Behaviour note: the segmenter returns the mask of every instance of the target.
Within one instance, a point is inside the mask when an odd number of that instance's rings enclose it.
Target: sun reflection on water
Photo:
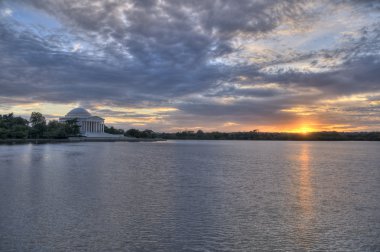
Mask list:
[[[306,249],[311,247],[313,243],[314,238],[312,234],[313,225],[315,213],[314,214],[313,187],[311,178],[312,176],[312,172],[310,164],[310,144],[304,143],[301,147],[299,158],[298,174],[297,201],[298,208],[297,233],[297,239],[299,244]]]
[[[303,216],[310,216],[312,213],[313,208],[312,207],[312,194],[311,175],[310,164],[309,166],[310,160],[310,155],[309,146],[308,144],[304,144],[301,148],[301,152],[299,158],[300,165],[299,168],[299,183],[298,198],[300,206],[302,210]]]

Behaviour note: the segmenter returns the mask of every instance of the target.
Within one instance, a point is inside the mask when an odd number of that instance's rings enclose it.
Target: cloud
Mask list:
[[[207,1],[157,1],[153,0],[141,1],[89,1],[18,0],[0,2],[0,9],[14,11],[6,18],[0,18],[0,102],[4,104],[16,103],[23,99],[29,102],[78,103],[90,108],[98,107],[98,112],[102,113],[100,106],[134,108],[175,107],[179,111],[167,113],[166,122],[174,127],[182,127],[184,123],[195,125],[203,117],[210,117],[209,124],[222,125],[227,121],[243,125],[258,121],[269,123],[289,122],[296,119],[296,115],[282,111],[299,106],[313,106],[320,100],[359,93],[379,91],[379,14],[376,1],[309,1],[241,0],[238,5],[233,0]],[[30,13],[45,13],[43,23]],[[127,116],[112,109],[108,112],[119,118]],[[137,113],[128,115],[134,117],[142,116]]]
[[[12,9],[8,8],[3,8],[5,9],[1,9],[0,12],[1,16],[6,17],[12,16],[13,12]]]

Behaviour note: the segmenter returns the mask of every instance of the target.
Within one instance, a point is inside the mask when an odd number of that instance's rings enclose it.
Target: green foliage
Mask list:
[[[161,133],[160,132],[159,137],[166,139],[186,139],[209,140],[252,140],[259,139],[259,135],[258,130],[254,130],[249,132],[242,132],[228,133],[215,131],[213,132],[204,132],[201,130],[196,131],[198,132],[190,131],[185,131],[174,133]]]
[[[136,129],[129,129],[129,130],[125,132],[125,136],[134,137],[139,138],[140,136],[140,131]]]
[[[0,115],[0,138],[4,139],[9,138],[26,138],[28,134],[28,121],[20,117],[14,117],[13,113],[11,113],[7,115]]]
[[[57,139],[70,137],[79,135],[80,131],[80,127],[77,124],[77,119],[72,119],[62,123],[61,123],[55,120],[53,120],[48,123],[46,131],[44,135],[45,138],[53,138]]]
[[[80,134],[80,126],[78,125],[78,121],[75,117],[74,119],[67,120],[64,125],[65,125],[64,130],[65,128],[65,134],[66,132],[67,136],[76,136]]]
[[[57,121],[53,120],[46,124],[46,119],[42,114],[37,112],[32,112],[30,119],[30,127],[28,121],[21,117],[14,117],[13,113],[6,115],[0,115],[0,139],[31,138],[66,138],[70,136],[77,136],[79,133],[79,127],[76,119],[70,120],[64,123],[60,123]]]
[[[37,112],[32,112],[31,116],[30,117],[30,122],[33,128],[34,127],[40,125],[46,125],[46,119],[41,113]]]
[[[104,128],[104,132],[110,134],[118,134],[123,135],[125,133],[123,129],[117,129],[112,126],[111,127],[107,127],[105,124]]]
[[[157,133],[154,132],[154,131],[147,129],[143,131],[141,131],[137,129],[128,129],[130,130],[126,131],[124,135],[128,137],[143,138],[155,138],[157,137]]]
[[[246,132],[232,132],[228,133],[224,132],[203,132],[201,129],[196,132],[192,131],[184,131],[173,133],[156,133],[150,130],[140,131],[136,129],[131,129],[126,132],[126,136],[141,138],[153,138],[157,137],[165,139],[171,139],[216,140],[280,140],[303,141],[307,140],[310,141],[345,141],[349,140],[354,141],[380,141],[380,132],[317,132],[305,134],[299,133],[284,133],[260,132],[257,130]],[[144,134],[144,132],[149,132],[149,134]]]
[[[48,138],[67,138],[66,126],[67,125],[63,123],[59,123],[58,121],[53,120],[49,122],[47,126],[47,129],[44,136]]]
[[[30,119],[31,127],[30,131],[29,132],[29,137],[32,138],[41,138],[43,137],[46,130],[47,125],[46,124],[46,119],[41,113],[37,112],[32,112]]]
[[[145,130],[141,132],[141,138],[156,138],[157,136],[157,135],[154,131],[147,129],[145,129]]]

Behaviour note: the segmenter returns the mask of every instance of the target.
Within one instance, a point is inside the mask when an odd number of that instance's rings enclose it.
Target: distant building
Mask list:
[[[68,113],[67,113],[65,117],[59,118],[59,122],[64,122],[71,119],[77,119],[77,123],[80,127],[80,133],[83,135],[88,135],[94,133],[104,133],[104,119],[100,117],[96,116],[92,116],[88,111],[83,108],[74,108]]]

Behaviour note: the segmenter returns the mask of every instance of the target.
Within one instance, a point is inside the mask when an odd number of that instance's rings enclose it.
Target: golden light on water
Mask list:
[[[312,171],[310,165],[310,145],[307,143],[303,143],[300,152],[299,156],[298,177],[298,184],[296,192],[297,202],[299,213],[298,211],[297,228],[297,239],[301,246],[308,249],[312,246],[314,239],[310,234],[309,230],[313,227],[313,220],[315,216],[314,209],[313,188],[311,179],[312,177]]]
[[[312,208],[312,194],[311,175],[310,164],[309,166],[310,160],[310,156],[309,145],[307,144],[303,144],[301,148],[301,152],[299,158],[299,188],[298,195],[299,203],[303,212],[304,216],[306,216],[310,215]]]

